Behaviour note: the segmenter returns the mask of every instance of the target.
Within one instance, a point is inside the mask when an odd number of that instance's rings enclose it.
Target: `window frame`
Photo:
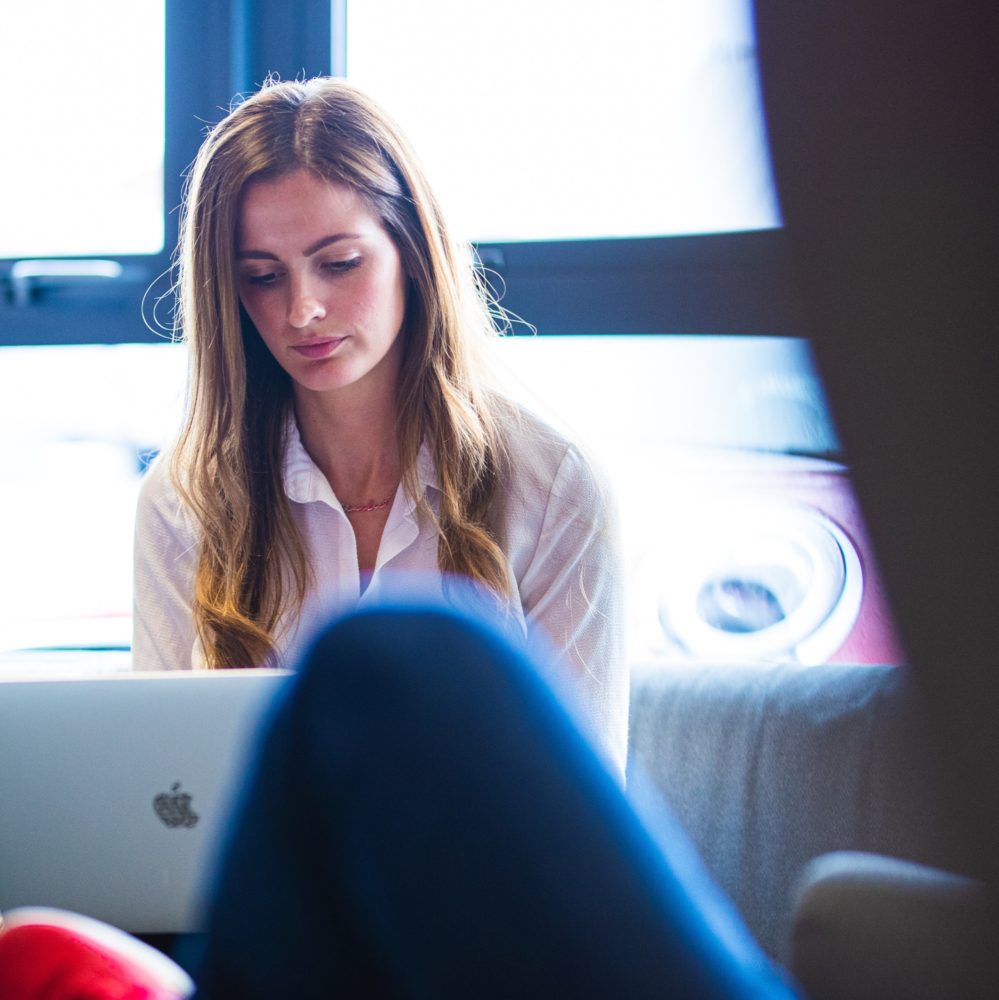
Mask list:
[[[543,335],[726,335],[800,336],[799,312],[782,228],[753,231],[664,237],[480,244],[476,248],[504,308]],[[529,332],[515,323],[513,333]]]
[[[219,120],[235,94],[253,91],[270,72],[287,79],[303,75],[347,74],[346,0],[290,0],[279,5],[263,0],[167,0],[165,28],[165,146],[164,169],[165,245],[160,255],[101,256],[122,265],[121,279],[44,285],[27,305],[16,303],[10,272],[15,260],[0,260],[0,345],[153,342],[169,335],[166,329],[149,330],[156,298],[168,293],[185,174],[209,125]],[[539,334],[677,334],[797,336],[800,328],[782,229],[650,238],[481,243],[476,247],[504,307],[529,325],[514,325],[514,333],[536,329]]]

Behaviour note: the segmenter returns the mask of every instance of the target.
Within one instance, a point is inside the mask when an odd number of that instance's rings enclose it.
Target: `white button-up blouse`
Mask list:
[[[624,653],[623,592],[616,522],[607,492],[577,447],[534,416],[526,412],[506,429],[512,471],[502,490],[501,536],[508,563],[514,611],[527,642],[540,635],[557,652],[560,677],[554,678],[612,765],[623,778],[627,747],[628,675]],[[353,530],[327,480],[304,449],[296,427],[291,426],[284,468],[285,489],[313,570],[315,585],[300,613],[281,620],[275,638],[281,661],[290,666],[297,645],[335,612],[377,602],[396,591],[407,576],[443,595],[443,578],[437,566],[437,535],[433,525],[418,522],[415,500],[399,486],[383,532],[372,577],[363,593]],[[205,660],[193,630],[192,595],[198,552],[197,530],[170,481],[167,459],[161,457],[146,474],[138,503],[135,540],[133,665],[136,670],[199,669]],[[433,510],[439,503],[438,477],[428,449],[421,450],[418,462],[419,481]]]

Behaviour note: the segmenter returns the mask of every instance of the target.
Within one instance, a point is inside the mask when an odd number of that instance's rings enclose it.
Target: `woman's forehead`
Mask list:
[[[307,244],[321,232],[353,233],[363,236],[384,228],[364,197],[349,185],[327,180],[304,168],[280,176],[248,182],[240,194],[237,225],[237,245],[265,240],[284,242],[290,240]]]

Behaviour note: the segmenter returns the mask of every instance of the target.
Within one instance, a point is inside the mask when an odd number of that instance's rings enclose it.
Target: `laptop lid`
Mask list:
[[[259,723],[289,674],[279,671],[239,670],[218,672],[126,674],[82,678],[0,679],[0,911],[23,905],[60,907],[93,916],[130,932],[142,934],[196,932],[202,929],[205,885],[248,760],[252,760]]]

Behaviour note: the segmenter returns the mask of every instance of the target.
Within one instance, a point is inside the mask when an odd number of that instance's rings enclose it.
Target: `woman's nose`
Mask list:
[[[300,281],[293,284],[288,309],[288,321],[291,326],[300,329],[304,328],[314,321],[323,319],[326,315],[326,310],[321,300],[306,281]]]

